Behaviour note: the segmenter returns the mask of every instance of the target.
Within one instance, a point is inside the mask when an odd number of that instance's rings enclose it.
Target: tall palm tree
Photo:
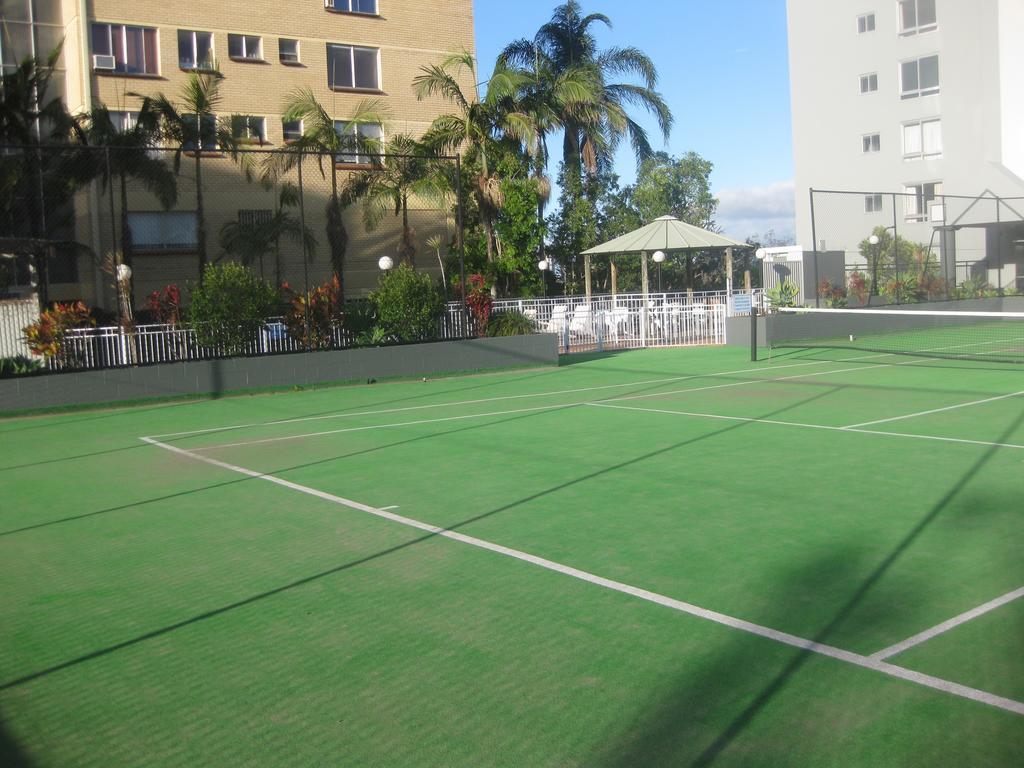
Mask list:
[[[108,107],[97,106],[87,118],[86,140],[90,145],[107,148],[108,152],[103,158],[97,158],[97,173],[103,189],[113,185],[114,179],[118,179],[120,190],[120,204],[121,252],[124,264],[132,266],[133,249],[129,218],[128,179],[137,181],[158,200],[165,209],[173,207],[177,200],[176,176],[162,159],[153,155],[152,150],[160,144],[160,116],[153,108],[152,103],[144,103],[133,125],[126,127],[115,125]]]
[[[234,133],[237,116],[222,116],[218,114],[222,99],[219,89],[224,77],[217,69],[190,71],[181,91],[178,104],[162,93],[143,99],[143,110],[151,110],[159,115],[162,136],[174,145],[173,163],[175,172],[179,171],[182,155],[187,153],[193,156],[196,193],[197,245],[199,276],[201,282],[208,259],[202,169],[203,155],[227,153],[243,169],[246,180],[252,181],[252,161],[250,156],[241,152],[242,143]]]
[[[524,74],[499,63],[488,82],[486,96],[482,99],[465,92],[460,82],[477,83],[475,58],[468,50],[447,55],[440,63],[422,67],[413,82],[418,99],[440,95],[454,104],[456,111],[436,117],[422,139],[425,145],[439,151],[462,151],[480,160],[480,170],[474,189],[485,232],[488,262],[493,262],[495,255],[494,219],[501,202],[500,182],[492,173],[490,160],[497,150],[498,140],[504,138],[532,146],[536,137],[534,121],[517,100],[526,82]]]
[[[414,268],[416,251],[414,233],[409,221],[409,200],[414,198],[439,201],[443,199],[449,188],[449,180],[431,156],[429,149],[407,135],[399,134],[389,139],[386,145],[383,161],[351,175],[345,185],[344,196],[353,201],[362,201],[364,223],[369,231],[374,229],[386,213],[391,211],[402,218],[402,232],[398,256]]]
[[[294,168],[304,154],[316,156],[321,177],[326,179],[325,160],[330,168],[331,194],[326,207],[327,233],[332,268],[344,292],[343,273],[348,238],[342,215],[348,202],[339,195],[337,162],[340,156],[355,151],[377,152],[380,148],[373,141],[362,138],[361,126],[374,125],[386,126],[390,112],[380,99],[365,99],[358,103],[353,113],[344,121],[353,133],[343,135],[339,133],[334,120],[309,88],[294,90],[286,99],[282,120],[287,121],[302,121],[303,132],[300,138],[267,158],[263,171],[264,180],[277,179]]]
[[[591,80],[597,85],[593,99],[561,104],[559,122],[564,130],[563,161],[567,169],[579,176],[583,169],[593,173],[602,162],[606,162],[622,140],[628,138],[639,161],[651,154],[651,146],[645,129],[630,116],[628,107],[640,107],[654,115],[666,139],[673,123],[671,112],[656,88],[658,76],[652,60],[636,47],[611,48],[600,51],[592,28],[602,24],[610,28],[612,23],[606,15],[597,13],[583,16],[578,0],[570,0],[554,9],[552,18],[539,29],[533,40],[519,40],[507,46],[498,60],[533,70],[548,78],[555,78],[575,70],[589,71]],[[642,83],[610,82],[614,77],[637,76]]]
[[[296,186],[286,182],[279,190],[277,205],[273,215],[262,221],[233,221],[225,223],[220,231],[220,244],[225,254],[235,257],[247,266],[255,259],[259,260],[261,278],[264,270],[264,256],[273,250],[275,257],[275,284],[281,285],[282,279],[279,242],[284,237],[298,244],[303,244],[305,254],[312,261],[318,243],[310,228],[302,226],[301,220],[289,211],[299,205],[299,194]]]

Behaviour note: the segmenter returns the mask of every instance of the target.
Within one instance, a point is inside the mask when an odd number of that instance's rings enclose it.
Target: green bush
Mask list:
[[[422,341],[437,338],[438,324],[444,312],[445,304],[441,293],[427,274],[418,272],[408,265],[404,264],[382,277],[377,290],[370,296],[377,309],[378,325],[388,334],[394,336],[399,342]]]
[[[266,318],[278,309],[279,298],[277,290],[241,263],[229,262],[219,265],[211,264],[206,267],[201,284],[190,285],[191,299],[189,310],[189,319],[195,330],[198,343],[204,346],[218,347],[228,354],[237,354],[255,339]]]
[[[773,308],[788,307],[796,307],[796,297],[799,293],[799,287],[791,280],[787,278],[773,288],[765,292]]]
[[[30,374],[42,370],[42,365],[40,361],[21,355],[16,356],[0,358],[0,379]]]
[[[486,336],[493,337],[522,335],[533,334],[536,330],[534,321],[518,310],[506,310],[497,312],[491,315],[486,330]]]

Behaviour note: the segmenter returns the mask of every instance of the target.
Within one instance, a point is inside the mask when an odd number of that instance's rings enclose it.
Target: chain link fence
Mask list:
[[[902,193],[811,190],[811,218],[815,257],[840,256],[845,266],[845,278],[842,285],[833,280],[819,286],[819,302],[824,306],[855,306],[899,304],[1024,293],[1024,198],[1007,198],[988,194],[973,196],[945,194],[937,183],[919,185]]]

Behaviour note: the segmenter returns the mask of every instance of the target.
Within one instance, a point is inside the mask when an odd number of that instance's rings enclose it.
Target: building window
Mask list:
[[[379,49],[327,44],[328,70],[328,86],[333,89],[380,90]]]
[[[263,61],[262,50],[262,42],[259,36],[236,34],[228,34],[228,50],[229,58],[236,60],[259,61]]]
[[[858,33],[862,33],[871,32],[875,30],[875,13],[867,13],[869,14],[864,14],[857,17]]]
[[[201,129],[197,131],[197,116],[193,114],[187,114],[182,116],[186,134],[186,138],[181,147],[187,151],[196,151],[197,147],[200,152],[208,152],[217,151],[217,120],[214,115],[206,114],[202,116]]]
[[[240,226],[250,229],[256,229],[262,226],[269,224],[273,219],[274,214],[272,210],[266,209],[238,209],[238,222]]]
[[[139,250],[158,251],[170,251],[193,250],[198,246],[196,213],[192,211],[156,211],[154,212],[128,212],[128,221],[133,247]]]
[[[232,136],[241,143],[265,144],[266,140],[266,122],[264,117],[247,115],[236,115],[231,118]]]
[[[213,68],[214,61],[213,44],[213,34],[209,32],[202,32],[187,30],[178,30],[178,45],[179,67],[183,69],[197,69],[208,70]]]
[[[124,111],[109,111],[108,114],[112,126],[117,133],[126,133],[132,131],[137,125],[139,114],[138,112]]]
[[[336,162],[344,164],[367,164],[371,162],[374,156],[380,153],[383,134],[382,126],[378,124],[367,123],[358,125],[344,121],[335,121],[334,126],[336,131],[349,150],[340,154],[336,158]]]
[[[284,142],[292,142],[300,140],[303,134],[303,124],[302,120],[295,120],[291,121],[283,121],[282,126]]]
[[[93,23],[91,29],[93,60],[94,69],[111,71],[121,74],[159,75],[159,52],[157,30],[153,28],[100,23]]]
[[[866,213],[874,213],[881,212],[883,208],[883,196],[880,194],[870,194],[864,196],[864,209]]]
[[[860,93],[866,93],[878,91],[878,77],[876,73],[860,75]]]
[[[937,54],[901,63],[901,98],[906,99],[939,93],[939,60]]]
[[[936,4],[935,0],[900,0],[900,26],[901,34],[909,35],[934,30],[937,26]]]
[[[373,15],[377,15],[377,0],[326,0],[325,7],[336,12],[355,13]]]
[[[880,151],[880,134],[874,133],[875,134],[864,135],[862,138],[862,148],[864,153],[872,153]]]
[[[905,186],[905,217],[907,221],[922,221],[927,219],[930,204],[940,196],[942,191],[941,181]]]
[[[279,38],[279,58],[281,63],[286,64],[296,64],[300,63],[299,46],[299,41],[294,39]]]
[[[941,122],[938,118],[911,122],[903,125],[903,158],[909,160],[940,156],[942,152],[942,145]]]

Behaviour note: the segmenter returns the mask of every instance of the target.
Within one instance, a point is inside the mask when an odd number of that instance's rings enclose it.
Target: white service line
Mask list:
[[[959,409],[1003,400],[1024,395],[1024,390],[1016,392],[993,397],[918,412],[904,415],[860,423],[846,426],[842,429],[852,429],[897,421]]]
[[[455,407],[501,401],[562,395],[650,385],[706,378],[713,378],[741,374],[850,361],[890,356],[890,353],[878,353],[845,359],[841,361],[820,360],[780,365],[772,365],[721,372],[696,374],[633,382],[514,395],[498,396],[486,398],[364,411],[336,413],[322,415],[208,428],[153,435],[154,438],[178,437],[213,432],[223,432],[242,429],[311,421],[387,414],[436,408]]]
[[[448,529],[442,528],[270,475],[261,473],[204,456],[159,441],[151,437],[141,437],[144,442],[180,455],[256,479],[262,480],[409,527],[521,561],[595,585],[809,652],[824,656],[1024,716],[1024,703],[950,681],[921,673],[825,644],[773,629],[640,588],[606,578],[547,559]]]
[[[1010,592],[974,608],[902,641],[870,655],[871,659],[882,660],[898,654],[910,648],[925,642],[971,620],[1024,596],[1024,586]]]
[[[383,424],[370,425],[275,437],[206,446],[192,447],[192,451],[207,451],[309,438],[313,437],[338,434],[436,423],[540,411],[572,408],[583,403],[569,403],[556,405],[542,406],[476,414],[467,414],[456,416]]]
[[[752,417],[744,417],[653,408],[644,408],[633,406],[614,405],[607,401],[585,403],[589,406],[623,410],[718,420],[764,424],[811,429],[912,439],[1015,449],[1024,449],[1024,445],[937,436],[863,429],[776,420]]]

